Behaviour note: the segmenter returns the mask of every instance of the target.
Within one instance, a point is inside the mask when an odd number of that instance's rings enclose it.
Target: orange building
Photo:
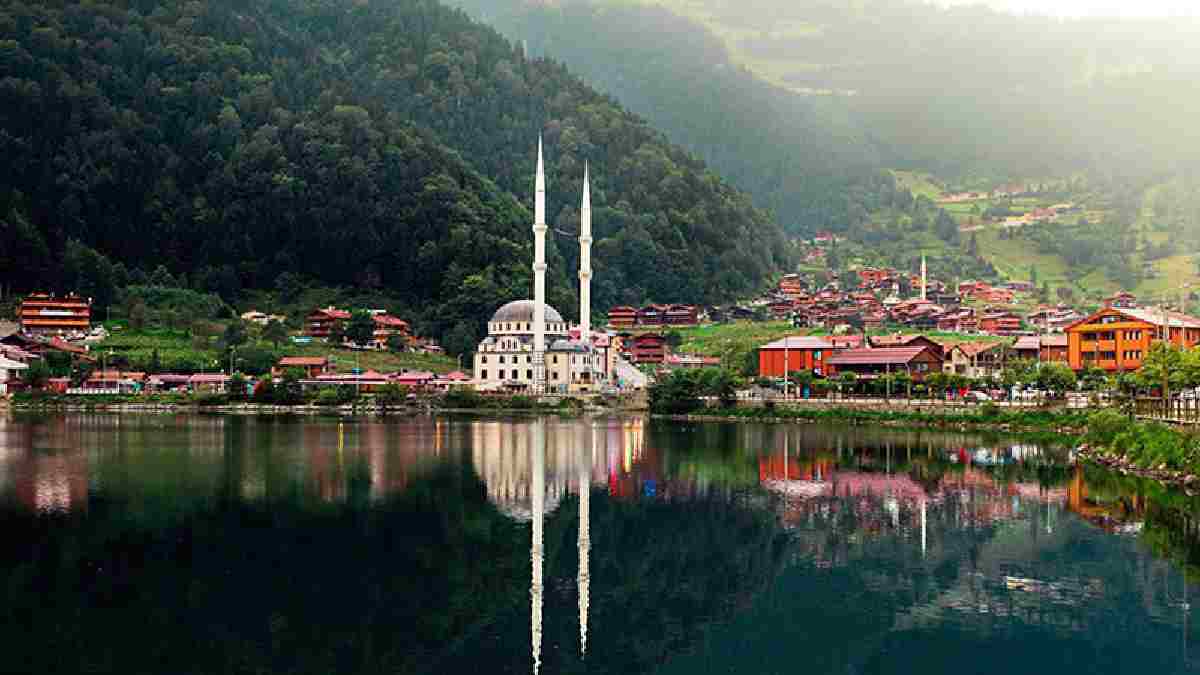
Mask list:
[[[630,328],[636,326],[638,310],[635,308],[627,306],[619,306],[609,309],[608,316],[609,325],[615,328]]]
[[[1141,308],[1107,307],[1065,328],[1068,341],[1068,365],[1077,371],[1087,366],[1094,366],[1109,371],[1137,370],[1153,344],[1164,339],[1164,316],[1169,327],[1169,341],[1175,346],[1189,348],[1200,342],[1200,319],[1175,312],[1164,312]]]
[[[65,333],[79,331],[87,332],[90,328],[91,300],[73,295],[58,297],[43,293],[36,293],[28,296],[22,301],[18,314],[21,330],[28,333]]]
[[[759,350],[759,376],[764,377],[784,377],[786,373],[805,371],[823,373],[825,369],[825,361],[835,348],[833,344],[821,338],[815,337],[788,337],[763,345]]]

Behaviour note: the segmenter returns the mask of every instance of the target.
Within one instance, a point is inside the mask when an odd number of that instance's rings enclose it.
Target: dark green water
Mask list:
[[[1191,671],[1200,646],[1192,612],[1200,501],[1144,483],[1065,465],[1066,451],[973,436],[797,426],[661,424],[631,418],[483,420],[465,417],[343,421],[228,417],[66,415],[0,417],[0,588],[3,594],[0,671],[30,673],[1044,673],[1170,673]]]

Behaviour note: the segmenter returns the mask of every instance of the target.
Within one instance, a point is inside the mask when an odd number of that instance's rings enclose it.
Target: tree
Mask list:
[[[144,328],[146,321],[146,305],[143,299],[139,297],[134,299],[128,310],[127,315],[130,328],[136,330],[140,330]]]
[[[45,387],[52,375],[51,369],[48,363],[43,359],[34,359],[28,366],[22,376],[23,382],[31,389],[41,389]]]
[[[345,337],[350,340],[353,344],[364,347],[371,343],[374,337],[375,325],[373,318],[370,313],[363,310],[359,310],[352,313],[351,317],[345,328]]]
[[[232,399],[237,400],[245,399],[247,387],[247,379],[240,373],[233,373],[228,380],[227,388],[227,392]]]
[[[221,342],[225,350],[236,348],[244,344],[248,341],[248,336],[244,322],[236,319],[226,326],[221,338]]]
[[[149,285],[164,288],[176,287],[176,281],[164,265],[159,264],[149,278]]]
[[[1078,381],[1075,372],[1065,364],[1059,363],[1048,363],[1041,365],[1037,372],[1036,380],[1039,388],[1057,394],[1062,394],[1073,389]]]
[[[288,339],[288,333],[286,328],[282,322],[272,319],[265,326],[262,333],[262,339],[272,344],[275,349],[278,349],[280,344],[284,342]]]
[[[1162,342],[1156,342],[1147,353],[1141,368],[1136,375],[1136,380],[1142,388],[1160,390],[1164,398],[1168,395],[1170,388],[1184,385],[1182,366],[1184,362],[1183,351],[1176,347]]]
[[[976,232],[972,230],[968,241],[967,252],[968,256],[975,258],[979,258],[979,251]]]
[[[671,330],[666,332],[665,339],[666,344],[673,350],[677,349],[682,344],[683,340],[682,335],[676,330]]]

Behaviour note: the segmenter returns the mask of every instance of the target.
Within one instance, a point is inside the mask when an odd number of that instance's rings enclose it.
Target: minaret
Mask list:
[[[533,389],[535,394],[543,394],[545,385],[545,308],[546,304],[545,289],[545,274],[547,267],[545,260],[545,239],[548,228],[546,222],[545,185],[542,140],[539,135],[535,191],[535,221],[533,228],[535,239],[535,258],[533,266],[535,291],[534,296],[534,342],[533,351],[534,373]]]
[[[580,340],[585,346],[590,346],[590,284],[591,274],[590,249],[592,241],[591,222],[590,182],[588,166],[585,161],[585,170],[581,210],[581,224],[579,241],[580,245],[580,268],[579,272],[580,288]]]
[[[926,258],[923,254],[921,262],[921,301],[927,301],[927,273]]]
[[[538,420],[533,423],[530,497],[532,510],[531,553],[531,643],[534,675],[539,675],[541,661],[543,590],[543,534],[545,489],[544,476],[545,446],[544,421]]]
[[[578,474],[579,490],[578,574],[577,582],[579,595],[578,602],[581,656],[586,656],[588,625],[588,616],[590,601],[590,512],[591,468],[594,461],[596,446],[596,428],[590,425],[591,446],[589,452],[581,452]]]

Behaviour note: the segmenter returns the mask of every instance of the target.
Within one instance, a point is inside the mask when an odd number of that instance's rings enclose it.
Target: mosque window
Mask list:
[[[481,369],[480,374],[481,372],[480,379],[484,380],[488,379],[488,371],[486,370],[482,370]]]
[[[526,378],[532,380],[533,378],[533,374],[532,370],[527,370],[526,373]]]
[[[515,380],[521,379],[519,377],[519,371],[513,369],[512,374],[512,379]]]

